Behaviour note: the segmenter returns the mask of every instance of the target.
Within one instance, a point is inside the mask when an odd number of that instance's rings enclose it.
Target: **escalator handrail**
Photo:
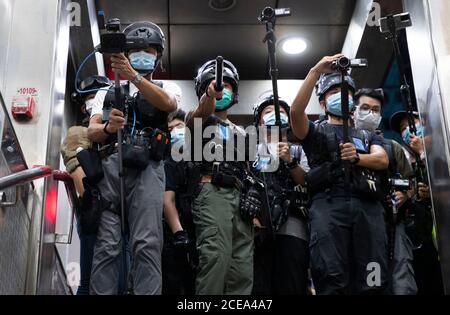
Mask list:
[[[24,170],[19,172],[10,174],[0,178],[0,190],[2,190],[27,183],[31,182],[38,179],[47,177],[52,175],[53,171],[51,167],[47,166],[34,166],[33,168]]]

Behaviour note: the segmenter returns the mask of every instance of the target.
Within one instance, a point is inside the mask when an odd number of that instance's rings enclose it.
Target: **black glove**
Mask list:
[[[240,204],[240,211],[241,215],[244,220],[251,220],[258,216],[261,212],[261,195],[257,189],[251,186],[246,193],[241,195]]]

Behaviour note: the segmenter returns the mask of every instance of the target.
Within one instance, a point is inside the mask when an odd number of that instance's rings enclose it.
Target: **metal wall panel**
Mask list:
[[[431,189],[438,234],[438,243],[440,259],[446,293],[450,293],[450,186],[450,159],[448,107],[449,99],[443,96],[449,95],[450,89],[448,82],[443,80],[448,74],[449,65],[441,64],[437,68],[437,61],[443,61],[446,57],[448,63],[450,40],[448,36],[448,21],[446,22],[447,27],[442,27],[446,17],[450,14],[450,7],[447,0],[404,0],[405,10],[410,12],[413,23],[413,27],[407,29],[408,42],[417,100],[421,118],[425,126],[425,141]]]
[[[13,0],[0,0],[0,91],[4,92],[5,88],[6,68],[8,53],[9,40],[11,32],[12,12],[13,4]]]

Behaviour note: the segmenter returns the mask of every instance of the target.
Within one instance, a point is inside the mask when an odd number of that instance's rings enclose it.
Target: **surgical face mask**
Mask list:
[[[176,128],[172,129],[171,134],[171,144],[173,145],[179,142],[184,142],[185,136],[185,128],[183,127],[181,128]]]
[[[233,97],[233,92],[227,89],[225,89],[224,88],[223,93],[224,91],[222,99],[218,101],[216,101],[216,111],[220,111],[228,108],[232,101]]]
[[[338,117],[342,117],[342,108],[341,97],[341,93],[335,93],[327,98],[326,103],[327,101],[327,112],[328,112],[333,115]],[[354,106],[353,98],[350,94],[349,97],[349,109],[350,113],[352,111]]]
[[[138,51],[140,52],[134,52],[129,54],[129,59],[132,67],[142,75],[146,75],[153,72],[155,68],[157,57],[156,55],[142,51]]]
[[[402,138],[405,144],[410,145],[410,139],[411,133],[409,129],[409,127],[407,127],[402,133]],[[423,137],[424,135],[424,128],[422,125],[418,124],[416,124],[416,130],[417,132],[416,136],[419,137]]]
[[[381,115],[379,114],[374,114],[374,113],[370,111],[369,113],[362,113],[358,107],[355,113],[355,125],[357,129],[363,129],[371,131],[375,131],[378,127],[382,119]]]
[[[263,116],[263,124],[266,126],[275,126],[276,121],[275,112],[276,111],[273,111],[268,113]],[[288,116],[285,114],[281,112],[280,113],[280,118],[282,125],[287,125],[289,122]]]

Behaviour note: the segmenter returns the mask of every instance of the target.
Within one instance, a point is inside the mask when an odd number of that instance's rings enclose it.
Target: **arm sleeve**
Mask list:
[[[315,124],[311,121],[309,121],[309,130],[307,135],[303,141],[302,142],[302,153],[308,152],[314,144],[312,143],[314,137],[313,136],[315,132]],[[303,155],[306,157],[306,155],[302,154]]]
[[[373,145],[377,145],[383,147],[383,142],[382,138],[374,133],[371,133],[370,138],[370,143],[371,147]]]
[[[397,167],[403,178],[410,178],[414,176],[414,171],[406,155],[403,150],[402,146],[397,142],[394,140],[392,140],[392,145],[397,163]]]
[[[103,105],[106,95],[107,92],[108,94],[108,90],[101,90],[97,92],[93,102],[92,107],[86,109],[87,112],[90,112],[90,117],[94,117],[93,116],[98,114],[102,115],[103,111]]]
[[[174,164],[175,163],[167,162],[164,165],[166,180],[166,184],[165,191],[171,191],[175,192],[177,190],[176,177],[177,177],[176,170],[177,170]]]
[[[180,87],[176,84],[172,82],[168,81],[164,81],[163,85],[163,89],[167,92],[171,94],[175,97],[177,104],[177,108],[181,108],[182,91]]]

